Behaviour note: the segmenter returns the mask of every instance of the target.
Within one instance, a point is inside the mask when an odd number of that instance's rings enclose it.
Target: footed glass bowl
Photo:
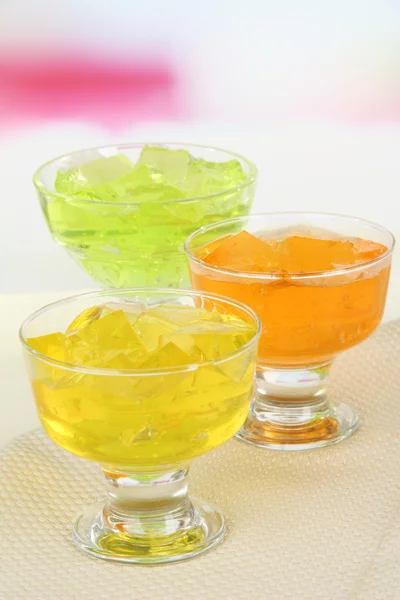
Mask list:
[[[229,296],[253,308],[263,322],[257,359],[256,394],[247,420],[239,434],[240,439],[258,446],[281,450],[298,450],[316,448],[339,442],[352,434],[359,427],[359,419],[352,407],[343,403],[333,404],[329,399],[328,377],[333,360],[341,353],[363,341],[375,331],[382,319],[386,300],[394,241],[392,234],[378,225],[353,217],[319,213],[272,213],[229,220],[203,228],[191,235],[185,244],[194,288]]]
[[[213,547],[223,538],[225,527],[222,515],[206,501],[188,496],[188,472],[192,460],[216,448],[230,439],[244,424],[252,396],[256,355],[260,324],[255,312],[240,303],[214,295],[193,291],[162,289],[132,289],[79,295],[47,306],[32,314],[21,327],[20,334],[38,414],[45,431],[56,444],[76,455],[99,463],[105,475],[108,496],[105,501],[85,509],[75,524],[73,537],[76,545],[90,554],[107,559],[131,563],[152,564],[181,560],[195,556]],[[214,343],[221,326],[217,318],[238,319],[248,334],[245,341],[235,333],[233,350],[223,350],[218,358],[191,362],[181,366],[159,367],[154,354],[176,352],[170,343],[151,353],[153,366],[139,369],[80,366],[66,362],[70,354],[63,354],[64,332],[71,324],[75,350],[94,355],[101,336],[100,321],[94,321],[90,337],[84,320],[97,318],[96,312],[112,308],[112,315],[133,314],[167,305],[167,310],[185,307],[203,308],[214,317],[206,323],[208,340]],[[122,327],[111,332],[122,355],[114,356],[113,364],[118,364],[129,349]],[[190,343],[190,336],[185,334],[183,341]]]
[[[149,145],[129,144],[78,151],[52,160],[38,169],[34,176],[34,182],[47,223],[54,240],[64,247],[93,280],[108,288],[143,287],[189,287],[189,276],[183,248],[185,238],[201,226],[228,218],[250,214],[255,189],[257,172],[253,164],[239,155],[215,148],[188,144],[164,144]]]

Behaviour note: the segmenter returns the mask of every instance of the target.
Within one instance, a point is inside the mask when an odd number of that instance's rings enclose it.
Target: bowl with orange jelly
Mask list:
[[[391,233],[378,225],[357,218],[319,213],[274,213],[227,220],[199,230],[189,237],[185,245],[193,288],[219,293],[241,301],[255,310],[263,323],[257,361],[257,394],[246,422],[239,435],[245,441],[276,449],[307,449],[340,441],[355,431],[359,424],[359,418],[350,406],[343,404],[336,406],[329,402],[327,391],[328,376],[332,362],[337,355],[361,342],[373,333],[381,321],[386,301],[394,239]]]

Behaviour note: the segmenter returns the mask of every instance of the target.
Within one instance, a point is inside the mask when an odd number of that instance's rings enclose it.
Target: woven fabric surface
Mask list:
[[[17,439],[1,453],[0,464],[0,600],[104,600],[124,598],[131,600],[246,600],[252,598],[279,600],[398,600],[400,594],[400,320],[384,326],[368,341],[339,358],[333,369],[330,392],[332,400],[351,403],[359,412],[362,422],[360,430],[351,438],[335,446],[306,452],[286,453],[262,450],[233,440],[213,453],[194,461],[190,476],[190,493],[212,502],[224,513],[228,529],[225,541],[217,548],[190,561],[152,568],[112,563],[86,556],[74,547],[71,541],[71,527],[80,509],[105,497],[103,477],[98,466],[70,455],[57,447],[39,430]]]

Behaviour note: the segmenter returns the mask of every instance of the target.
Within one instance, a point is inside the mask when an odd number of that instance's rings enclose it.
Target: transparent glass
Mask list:
[[[245,303],[256,311],[263,323],[258,353],[256,381],[257,393],[245,424],[238,435],[243,440],[259,446],[282,450],[310,449],[338,442],[352,434],[359,427],[359,418],[351,407],[343,403],[335,405],[328,400],[328,378],[332,362],[337,355],[363,341],[377,328],[384,312],[394,240],[391,233],[378,225],[356,218],[328,214],[288,213],[272,213],[228,220],[203,228],[191,235],[185,244],[194,288],[225,295]],[[237,272],[211,265],[201,260],[204,247],[227,235],[236,234],[243,230],[255,235],[272,236],[284,234],[299,228],[330,240],[330,235],[348,238],[359,237],[385,245],[388,251],[376,259],[342,269],[309,273],[292,273],[278,274]]]
[[[152,145],[166,148],[187,150],[192,156],[214,162],[238,160],[248,178],[239,185],[213,194],[183,200],[153,201],[143,201],[139,194],[127,202],[109,202],[70,196],[56,192],[55,183],[58,172],[65,172],[93,159],[93,151],[105,157],[122,154],[135,164],[145,144],[130,144],[102,147],[75,152],[55,159],[40,167],[34,175],[34,182],[48,227],[54,240],[64,247],[94,281],[106,288],[146,287],[189,287],[189,277],[183,247],[186,237],[201,226],[228,218],[250,214],[255,189],[257,172],[253,164],[241,156],[227,151],[205,146],[186,144],[161,143]]]
[[[117,561],[150,564],[175,561],[190,558],[211,548],[222,540],[225,529],[223,516],[205,500],[188,497],[188,472],[191,461],[226,442],[240,429],[246,419],[253,390],[256,353],[260,329],[259,320],[253,311],[237,302],[210,294],[166,289],[133,289],[83,294],[48,305],[31,315],[21,327],[20,334],[38,414],[45,431],[54,442],[71,453],[100,463],[105,475],[108,494],[107,501],[86,509],[75,524],[73,536],[76,546],[90,554]],[[235,352],[214,360],[178,368],[135,371],[103,369],[66,364],[40,354],[29,345],[30,338],[65,330],[77,314],[90,307],[105,304],[115,309],[139,310],[164,304],[203,307],[226,314],[235,314],[254,326],[254,337]]]

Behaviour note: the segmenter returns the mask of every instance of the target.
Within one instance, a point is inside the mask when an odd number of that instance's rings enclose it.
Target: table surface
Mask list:
[[[255,131],[215,126],[160,124],[141,126],[121,134],[121,140],[176,140],[210,144],[239,151],[253,160],[259,168],[259,183],[253,212],[284,210],[308,210],[352,214],[378,222],[392,230],[394,234],[400,236],[400,125],[363,127],[287,126]],[[18,338],[18,330],[21,323],[32,311],[50,302],[80,291],[94,289],[93,284],[64,251],[53,242],[46,228],[32,187],[31,178],[34,169],[47,159],[76,148],[111,142],[110,133],[78,125],[57,125],[17,133],[11,137],[0,140],[0,158],[4,168],[0,174],[0,185],[8,202],[3,201],[0,225],[0,313],[1,334],[0,349],[0,447],[14,437],[38,425]],[[400,264],[395,255],[385,318],[385,322],[400,317]]]

